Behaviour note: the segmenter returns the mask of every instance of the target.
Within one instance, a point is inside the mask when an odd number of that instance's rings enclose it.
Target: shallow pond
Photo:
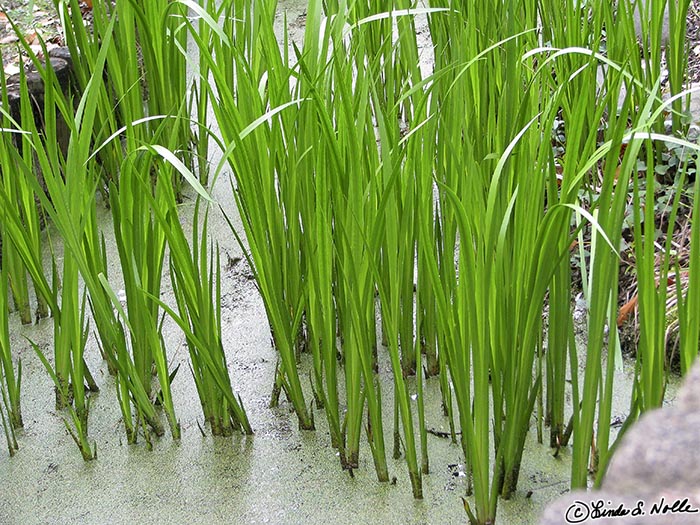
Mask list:
[[[449,429],[441,411],[438,380],[428,380],[426,391],[427,427],[437,432],[428,436],[431,473],[423,477],[424,500],[414,501],[404,460],[389,460],[391,483],[378,484],[368,447],[363,443],[359,467],[352,476],[342,470],[330,440],[323,412],[316,410],[316,432],[300,432],[290,405],[283,400],[277,409],[268,408],[276,361],[263,305],[246,264],[239,261],[241,252],[222,217],[216,212],[210,224],[212,236],[221,244],[223,266],[222,315],[225,345],[234,387],[243,400],[255,435],[250,437],[212,438],[205,429],[195,386],[187,366],[188,357],[184,338],[167,319],[164,328],[172,367],[183,363],[173,385],[174,404],[182,427],[182,439],[175,443],[168,434],[154,443],[154,450],[148,451],[143,443],[127,446],[113,382],[92,335],[85,359],[102,390],[92,398],[89,435],[97,447],[97,460],[84,463],[54,406],[53,385],[26,338],[33,340],[51,356],[53,331],[51,319],[30,327],[20,327],[13,316],[12,341],[23,362],[23,400],[24,430],[18,433],[19,451],[13,459],[0,452],[0,524],[129,524],[144,523],[397,524],[466,523],[462,501],[466,488],[460,447],[437,435]],[[556,459],[547,446],[537,444],[534,425],[529,434],[517,493],[512,501],[499,501],[498,518],[499,523],[534,524],[546,504],[568,489],[570,458],[564,449]],[[618,373],[613,417],[624,417],[629,403],[631,377],[628,365]],[[303,2],[281,2],[294,39],[303,33]],[[392,382],[388,362],[380,363],[385,416],[393,413]],[[229,214],[236,213],[225,172],[212,192]],[[108,211],[101,209],[101,221],[114,265],[118,260]],[[391,443],[391,425],[387,420],[385,441]],[[165,301],[169,300],[169,279],[164,280]],[[185,222],[192,207],[185,204],[183,218]],[[276,17],[280,28],[285,16]],[[61,250],[55,251],[60,265]],[[119,291],[120,282],[111,283]]]

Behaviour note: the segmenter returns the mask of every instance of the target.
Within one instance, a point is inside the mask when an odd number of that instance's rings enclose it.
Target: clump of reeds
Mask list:
[[[575,433],[574,485],[582,484],[587,472],[597,411],[596,458],[600,472],[608,458],[614,344],[605,368],[601,367],[605,328],[612,317],[617,278],[619,230],[640,152],[659,122],[657,80],[651,68],[618,65],[636,37],[631,12],[602,3],[505,2],[496,6],[475,2],[432,3],[427,11],[436,58],[433,73],[424,79],[416,66],[417,48],[409,6],[393,1],[381,5],[309,2],[304,43],[293,60],[279,50],[268,25],[275,2],[263,3],[254,11],[245,1],[212,13],[207,47],[216,57],[232,56],[225,64],[209,63],[217,90],[214,107],[235,179],[234,195],[245,226],[246,242],[280,356],[278,384],[291,400],[304,427],[310,423],[295,359],[304,333],[313,356],[312,389],[318,405],[324,407],[344,467],[354,468],[361,422],[365,421],[379,479],[385,479],[379,382],[376,369],[375,289],[378,293],[382,340],[389,353],[394,383],[396,452],[405,452],[416,496],[420,496],[420,470],[428,472],[420,374],[417,380],[417,415],[423,453],[418,468],[406,376],[422,371],[421,342],[432,372],[441,372],[446,411],[457,418],[476,502],[473,522],[493,521],[498,493],[509,498],[517,485],[524,442],[537,398],[547,389],[543,415],[552,428],[550,443],[559,448]],[[585,294],[590,309],[587,365],[583,380],[571,379],[575,410],[568,425],[564,406],[567,372],[577,376],[579,355],[573,337],[570,248],[578,235],[591,235],[591,257],[585,270]],[[567,143],[564,155],[556,158],[548,139],[556,119],[563,119]],[[345,379],[345,417],[338,414],[338,353]],[[545,301],[550,316],[545,357],[542,317]],[[581,204],[582,191],[597,194],[592,208]],[[649,28],[663,15],[654,8]],[[599,53],[605,38],[610,54]]]
[[[253,433],[240,397],[234,394],[229,375],[221,328],[221,271],[218,245],[215,253],[208,237],[208,213],[205,214],[201,231],[199,227],[201,197],[211,201],[203,187],[198,184],[194,175],[186,169],[185,165],[169,155],[166,149],[156,147],[155,151],[159,151],[167,157],[193,185],[200,193],[194,212],[192,245],[188,243],[181,226],[172,183],[162,169],[157,185],[160,191],[158,195],[149,199],[154,216],[162,228],[170,251],[170,277],[178,309],[178,313],[161,301],[155,299],[185,333],[191,361],[191,368],[206,421],[210,426],[213,435],[230,435],[234,429],[249,434]],[[142,187],[145,191],[149,185],[142,180]]]
[[[163,432],[156,406],[163,406],[174,438],[180,434],[169,384],[173,380],[162,335],[162,312],[166,311],[184,332],[205,418],[213,433],[252,432],[240,398],[233,393],[221,335],[219,258],[201,202],[211,200],[204,181],[209,137],[219,144],[232,174],[231,189],[244,229],[233,230],[251,265],[266,310],[278,359],[271,405],[284,393],[304,430],[314,429],[315,410],[323,410],[343,469],[359,467],[360,442],[365,434],[379,482],[390,480],[385,441],[392,434],[394,458],[404,454],[415,498],[422,498],[422,476],[430,471],[424,402],[425,374],[437,375],[453,441],[459,441],[468,472],[466,511],[472,524],[494,523],[499,497],[510,498],[517,489],[525,440],[537,405],[538,421],[550,425],[550,446],[559,450],[573,437],[572,487],[586,487],[590,468],[600,480],[612,451],[610,419],[619,346],[615,328],[621,231],[629,203],[646,209],[633,217],[641,328],[628,426],[642,411],[662,403],[665,388],[664,331],[668,291],[657,285],[672,269],[670,240],[657,258],[653,214],[654,168],[661,139],[698,149],[683,139],[659,133],[668,109],[676,131],[682,131],[684,51],[681,27],[689,2],[676,3],[669,11],[675,35],[666,45],[672,99],[663,102],[660,78],[662,3],[654,4],[642,23],[642,51],[638,50],[632,3],[538,0],[428,2],[422,9],[407,1],[383,2],[308,1],[304,43],[278,43],[273,27],[277,1],[190,2],[95,2],[95,31],[85,31],[76,0],[60,3],[82,93],[77,106],[59,94],[50,70],[44,70],[46,126],[41,135],[27,113],[21,123],[22,155],[3,145],[2,165],[19,166],[20,184],[3,177],[3,241],[11,243],[7,274],[29,276],[54,315],[56,342],[54,366],[39,352],[56,385],[60,404],[71,412],[71,432],[87,460],[96,454],[87,441],[88,404],[83,384],[91,380],[84,363],[88,300],[103,352],[117,379],[117,391],[129,441]],[[683,371],[697,354],[698,236],[692,233],[687,293],[677,297]],[[98,188],[109,197],[127,298],[125,309],[108,283],[105,246],[94,212]],[[66,255],[49,280],[43,274],[39,247],[28,202],[35,194],[59,231]],[[588,339],[585,354],[576,347],[572,314],[572,249],[579,250]],[[187,239],[179,223],[177,201],[182,180],[197,192],[192,240]],[[427,16],[435,66],[429,74],[421,72],[415,17]],[[3,419],[14,409],[11,355],[3,348]],[[196,82],[187,94],[184,51],[189,33],[199,50]],[[68,123],[72,136],[65,158],[52,141],[57,111]],[[160,297],[166,251],[177,310]],[[192,167],[190,111],[196,111],[200,180]],[[385,374],[393,397],[393,435],[383,408]],[[204,118],[210,102],[220,130],[210,135]],[[551,147],[554,127],[566,134],[562,151]],[[31,176],[33,161],[42,166],[46,189]],[[309,386],[301,364],[304,352],[310,352]],[[646,155],[646,174],[637,169],[641,155]],[[151,386],[155,367],[159,390]]]
[[[23,426],[20,395],[22,368],[19,360],[15,369],[11,352],[9,332],[8,297],[8,268],[3,264],[0,274],[1,279],[0,286],[0,415],[7,442],[9,454],[13,455],[18,446],[14,431]]]

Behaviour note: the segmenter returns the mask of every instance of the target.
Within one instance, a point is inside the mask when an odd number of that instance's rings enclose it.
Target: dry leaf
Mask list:
[[[638,296],[635,294],[629,301],[620,308],[618,317],[617,322],[617,326],[620,327],[629,317],[636,308],[638,303]]]

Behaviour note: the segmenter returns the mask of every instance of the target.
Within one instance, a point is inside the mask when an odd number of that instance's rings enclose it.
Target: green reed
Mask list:
[[[20,134],[3,133],[3,165],[2,176],[3,190],[9,201],[13,203],[21,213],[23,221],[29,224],[30,228],[35,225],[33,220],[37,215],[33,192],[23,182],[23,177],[13,177],[10,168],[16,161],[29,166],[33,165],[32,151],[25,143],[29,141]],[[8,267],[9,286],[15,310],[19,313],[22,324],[30,324],[32,320],[26,268],[12,243],[7,240],[2,247],[2,259],[3,267]],[[20,122],[27,118],[34,118],[32,108],[23,108],[19,117]],[[22,157],[7,149],[13,149],[17,143],[24,144]],[[10,129],[13,120],[10,115],[3,116],[4,129]],[[5,108],[9,108],[5,90],[5,95],[3,101]],[[21,69],[21,78],[25,74]],[[5,81],[3,72],[3,87]]]
[[[188,118],[187,36],[185,20],[187,13],[186,2],[159,0],[143,3],[130,0],[120,0],[114,3],[101,0],[93,1],[91,32],[86,28],[78,0],[53,0],[62,21],[62,27],[73,61],[73,67],[79,89],[84,90],[95,69],[97,57],[112,20],[118,20],[114,27],[114,36],[110,41],[104,72],[105,82],[101,84],[96,100],[99,126],[94,127],[94,143],[103,145],[99,155],[105,192],[109,181],[116,180],[124,154],[124,144],[120,141],[106,140],[123,126],[140,120],[144,124],[135,129],[138,141],[163,140],[174,140],[177,150],[189,152],[193,143],[193,135]],[[177,114],[186,118],[150,121],[141,119]],[[194,163],[192,153],[187,153],[185,161],[189,167]],[[206,177],[206,165],[202,164],[202,176]],[[180,178],[173,183],[179,188]]]
[[[684,293],[679,286],[676,293],[680,326],[680,354],[681,372],[684,374],[688,372],[697,356],[700,342],[700,325],[697,318],[700,306],[698,304],[700,289],[700,252],[700,228],[691,228],[690,259],[688,270],[688,286]],[[694,222],[700,215],[700,201],[697,197],[700,185],[697,176],[693,188],[693,200],[692,215]],[[680,277],[677,278],[680,283]]]
[[[18,444],[15,433],[15,430],[9,420],[7,394],[4,383],[0,385],[0,392],[2,396],[0,399],[0,420],[2,420],[3,431],[6,437],[6,441],[8,452],[11,457],[15,454],[18,449]]]
[[[194,226],[191,249],[180,224],[176,200],[171,181],[161,171],[157,185],[160,190],[157,197],[149,199],[154,214],[164,231],[170,251],[170,276],[179,314],[161,301],[157,301],[185,333],[192,365],[192,371],[206,421],[210,426],[213,435],[229,435],[236,429],[248,434],[253,432],[239,396],[234,395],[229,376],[221,329],[221,276],[219,251],[217,246],[216,256],[208,238],[208,212],[199,230],[199,199],[195,207],[193,220]],[[194,174],[189,172],[189,180],[196,181]],[[142,188],[147,191],[148,185],[142,180]],[[177,164],[184,170],[184,164]]]
[[[16,367],[13,361],[11,350],[9,330],[8,291],[8,267],[4,264],[1,269],[0,296],[0,369],[1,376],[0,387],[2,389],[3,418],[10,454],[17,447],[13,431],[23,427],[20,392],[21,388],[22,368],[21,359],[18,359]],[[9,242],[8,238],[5,242]]]
[[[20,92],[21,101],[18,115],[11,115],[3,109],[3,135],[2,146],[2,179],[4,190],[10,201],[15,203],[27,233],[28,247],[32,249],[34,259],[40,260],[42,247],[40,231],[42,220],[33,189],[26,181],[24,177],[12,177],[14,169],[34,171],[37,167],[35,163],[30,134],[21,132],[22,123],[26,123],[30,119],[36,120],[35,114],[43,110],[35,100],[28,102]],[[21,255],[11,242],[3,248],[6,263],[10,269],[9,278],[13,301],[23,324],[30,324],[32,320],[27,277],[28,273]],[[36,300],[36,308],[35,315],[37,320],[48,316],[48,303],[39,289],[41,284],[33,281]],[[2,90],[2,100],[4,108],[10,108],[6,87],[6,79],[3,72],[0,82]],[[19,28],[10,20],[14,31],[20,36],[23,48],[27,51],[27,45],[22,36]],[[26,82],[23,66],[20,70],[20,86]],[[41,66],[31,52],[30,57],[35,66]]]
[[[54,260],[52,297],[54,321],[54,365],[50,364],[38,347],[32,345],[55,383],[57,408],[68,408],[72,426],[66,421],[66,426],[86,460],[96,457],[96,449],[91,447],[87,439],[89,400],[86,396],[85,382],[92,392],[98,389],[84,362],[84,351],[88,333],[86,318],[86,292],[81,295],[78,277],[85,264],[82,249],[85,226],[95,205],[95,192],[97,183],[88,164],[96,106],[94,102],[98,89],[87,88],[74,113],[66,100],[51,68],[41,70],[45,85],[44,110],[45,119],[42,140],[32,119],[28,123],[33,140],[32,145],[44,178],[45,192],[34,178],[29,180],[44,209],[61,233],[64,241],[64,254],[61,274]],[[57,112],[64,118],[71,132],[66,158],[58,149],[56,136]],[[109,39],[98,57],[98,64],[103,66]],[[16,231],[17,245],[27,236]],[[29,97],[22,102],[28,104]]]
[[[147,397],[151,395],[152,379],[155,370],[160,388],[159,395],[167,416],[173,438],[179,439],[180,431],[173,405],[170,386],[171,380],[160,318],[160,306],[153,298],[160,297],[166,242],[165,232],[160,223],[152,216],[147,192],[151,190],[150,176],[165,177],[165,168],[153,161],[150,155],[136,150],[122,163],[118,189],[114,183],[110,187],[110,205],[126,295],[126,311],[134,366],[130,373],[135,371],[136,377],[131,379],[141,384]],[[133,144],[127,132],[127,141],[133,148]]]
[[[365,401],[367,405],[367,433],[379,481],[388,481],[381,406],[381,387],[375,374],[377,358],[375,299],[375,287],[373,270],[377,249],[370,236],[374,228],[379,195],[379,176],[373,180],[368,175],[378,173],[380,162],[372,127],[370,108],[370,88],[367,70],[354,69],[352,60],[344,61],[337,50],[334,57],[332,77],[336,85],[336,105],[326,116],[326,123],[333,123],[333,131],[323,138],[328,142],[337,136],[334,154],[336,167],[330,174],[330,190],[333,209],[334,245],[336,256],[336,289],[338,320],[342,340],[341,351],[344,365],[347,412],[344,422],[346,453],[349,468],[357,467]],[[356,82],[354,91],[350,90],[354,74]],[[334,40],[334,46],[342,45],[342,40]]]
[[[283,111],[297,104],[289,95],[289,74],[283,70],[279,48],[272,32],[270,5],[260,4],[261,9],[253,11],[243,2],[228,2],[221,14],[223,21],[216,29],[211,42],[198,42],[202,47],[200,59],[208,60],[216,91],[211,94],[213,108],[220,130],[222,141],[228,148],[224,156],[231,165],[236,182],[234,193],[244,225],[248,249],[253,262],[252,267],[264,302],[280,361],[278,382],[292,402],[301,428],[312,429],[314,425],[301,386],[296,360],[302,314],[300,228],[298,220],[296,170],[292,157],[287,155],[283,145],[294,143],[284,137]],[[262,92],[258,89],[267,63],[279,65],[267,80],[270,86],[269,91]],[[288,176],[277,185],[275,175],[278,171]],[[212,60],[212,56],[231,56],[233,60]],[[262,34],[250,32],[259,27]]]

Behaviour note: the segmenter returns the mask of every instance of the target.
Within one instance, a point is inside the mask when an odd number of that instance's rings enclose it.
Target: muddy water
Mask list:
[[[368,447],[363,446],[354,479],[341,470],[321,412],[316,411],[316,432],[300,432],[290,406],[283,401],[276,410],[267,408],[276,360],[262,303],[245,263],[233,263],[241,254],[220,213],[211,220],[212,235],[221,245],[224,266],[222,312],[224,337],[234,388],[240,393],[256,435],[250,437],[214,438],[200,431],[203,419],[194,383],[188,369],[184,337],[166,320],[165,332],[172,363],[184,363],[173,384],[174,401],[182,429],[182,440],[176,443],[167,435],[154,443],[154,451],[148,451],[143,443],[127,446],[112,379],[100,358],[94,338],[90,339],[86,359],[102,390],[91,399],[90,438],[97,445],[98,460],[84,462],[63,425],[62,415],[54,410],[53,386],[25,338],[30,338],[52,354],[52,327],[50,319],[31,327],[20,327],[13,318],[12,343],[23,363],[23,408],[25,429],[18,434],[20,449],[13,459],[0,449],[0,524],[231,524],[435,524],[467,522],[461,499],[465,492],[462,458],[458,445],[432,434],[428,435],[431,473],[424,477],[424,501],[413,500],[405,462],[390,460],[390,473],[397,483],[377,483]],[[570,462],[566,450],[555,459],[548,448],[537,444],[534,427],[529,435],[519,489],[512,501],[499,503],[498,522],[508,524],[535,523],[544,505],[566,490]],[[427,382],[427,427],[441,432],[449,429],[441,414],[437,381]],[[386,361],[382,366],[386,443],[391,444],[392,384]],[[629,373],[621,370],[618,384],[624,384],[612,415],[623,415],[628,405],[630,382]],[[223,176],[212,193],[231,214],[234,208],[227,180]],[[109,213],[100,211],[115,276],[117,258]],[[288,21],[298,23],[296,37],[303,28],[303,11],[298,2],[280,2],[288,11]],[[186,222],[192,206],[185,206],[182,219]],[[113,278],[112,285],[119,291],[121,282]],[[166,298],[169,284],[164,280]]]

